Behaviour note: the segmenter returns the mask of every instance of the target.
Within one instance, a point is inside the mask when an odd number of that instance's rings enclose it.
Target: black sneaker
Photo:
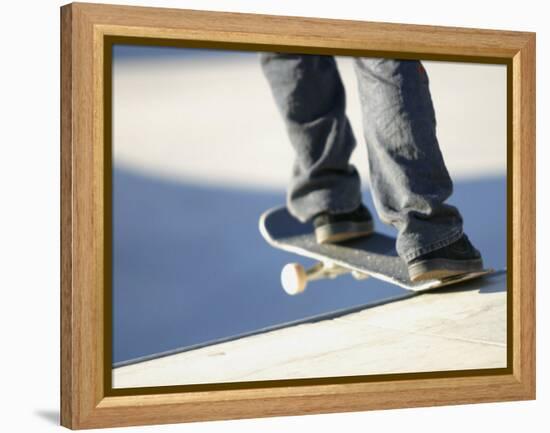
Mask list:
[[[374,224],[372,216],[367,208],[362,204],[355,210],[348,213],[335,214],[325,213],[318,214],[313,220],[313,224],[317,242],[320,243],[331,243],[343,241],[372,234],[374,230]]]
[[[461,238],[449,245],[418,257],[408,262],[408,270],[410,279],[414,282],[435,279],[441,279],[452,276],[467,273],[480,271],[484,268],[481,256],[479,252],[470,242],[465,233]]]

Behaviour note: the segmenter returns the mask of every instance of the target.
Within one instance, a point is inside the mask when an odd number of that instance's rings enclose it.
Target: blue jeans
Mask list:
[[[398,231],[396,249],[399,255],[407,261],[456,241],[463,233],[462,217],[457,209],[445,202],[451,194],[453,186],[442,156],[437,139],[435,115],[426,72],[419,61],[366,58],[355,58],[354,62],[358,83],[369,162],[371,187],[376,209],[382,221],[396,227]],[[287,205],[291,213],[303,223],[321,212],[344,213],[355,209],[361,202],[361,184],[359,174],[349,160],[356,143],[349,121],[345,113],[345,92],[334,57],[327,56],[272,53],[261,53],[262,68],[271,87],[274,98],[285,122],[290,141],[296,153],[292,176],[287,195]]]

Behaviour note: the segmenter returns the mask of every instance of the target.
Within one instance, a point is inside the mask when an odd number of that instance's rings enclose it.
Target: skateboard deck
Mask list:
[[[292,263],[284,267],[281,276],[283,287],[290,294],[296,294],[303,291],[308,281],[321,278],[333,278],[341,274],[350,273],[357,278],[373,277],[412,291],[425,291],[473,279],[494,272],[494,269],[485,269],[481,271],[449,277],[445,279],[414,282],[410,280],[405,262],[397,255],[394,238],[376,232],[370,236],[333,244],[317,244],[311,223],[301,223],[288,212],[285,206],[268,210],[261,215],[259,223],[260,232],[267,242],[274,247],[318,261],[311,269],[305,270],[300,264]]]

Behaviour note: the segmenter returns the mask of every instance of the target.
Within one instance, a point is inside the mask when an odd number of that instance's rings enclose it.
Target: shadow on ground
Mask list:
[[[42,410],[37,410],[33,413],[39,417],[51,424],[58,425],[60,425],[60,415],[58,410],[46,409],[40,409]]]
[[[144,356],[202,343],[341,309],[348,308],[405,294],[401,289],[376,280],[356,281],[350,277],[318,282],[302,295],[291,298],[282,291],[279,281],[280,268],[290,261],[308,262],[288,253],[273,249],[262,239],[258,229],[258,219],[263,210],[284,203],[284,191],[272,192],[228,188],[167,181],[147,176],[117,167],[113,173],[113,362],[117,363]],[[505,230],[505,177],[455,183],[455,192],[450,202],[460,208],[465,218],[465,229],[476,246],[482,251],[487,267],[504,268],[506,249]],[[385,234],[395,235],[394,231],[377,220],[377,228]],[[373,209],[370,194],[365,193],[365,202]]]

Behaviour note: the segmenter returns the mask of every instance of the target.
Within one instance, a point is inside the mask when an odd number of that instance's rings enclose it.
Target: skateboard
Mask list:
[[[281,273],[281,282],[284,290],[291,295],[299,294],[305,290],[309,281],[325,278],[333,278],[348,273],[358,279],[372,277],[401,287],[407,290],[418,292],[436,289],[480,277],[494,272],[494,269],[485,269],[478,272],[457,275],[438,280],[427,280],[413,283],[409,278],[406,264],[397,254],[395,247],[395,238],[376,232],[369,236],[332,244],[317,244],[311,223],[301,223],[290,214],[285,206],[269,209],[260,216],[259,229],[262,235],[269,244],[276,248],[318,261],[308,269],[297,263],[290,263],[284,266]]]

